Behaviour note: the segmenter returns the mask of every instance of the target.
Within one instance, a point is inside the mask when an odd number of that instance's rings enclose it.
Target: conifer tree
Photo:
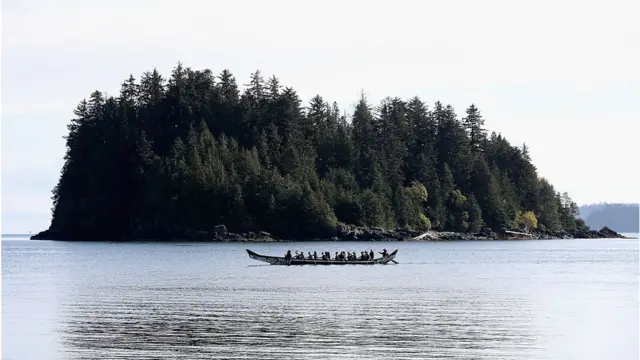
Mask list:
[[[471,105],[460,120],[451,106],[437,101],[431,109],[417,97],[406,100],[388,97],[374,109],[362,94],[350,116],[317,94],[305,106],[293,87],[282,86],[274,75],[265,80],[259,69],[252,73],[245,89],[241,92],[231,71],[223,70],[216,78],[210,70],[193,70],[178,63],[166,79],[156,69],[142,74],[138,83],[132,74],[123,82],[117,99],[96,90],[78,104],[67,130],[65,160],[58,183],[53,190],[53,215],[50,230],[74,239],[157,237],[179,237],[196,232],[210,233],[216,224],[225,224],[230,231],[267,231],[282,237],[332,237],[338,224],[391,228],[402,225],[421,230],[433,229],[478,232],[485,226],[497,231],[528,224],[528,229],[585,230],[584,222],[577,220],[577,207],[566,192],[561,194],[545,179],[539,178],[526,145],[514,147],[501,135],[494,133],[487,137],[483,119],[475,105]]]

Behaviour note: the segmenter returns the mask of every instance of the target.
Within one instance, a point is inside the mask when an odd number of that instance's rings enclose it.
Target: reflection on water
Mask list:
[[[280,359],[419,359],[638,359],[638,244],[634,241],[558,241],[410,243],[377,244],[373,247],[399,248],[398,265],[374,266],[293,267],[261,265],[247,257],[243,244],[125,244],[2,241],[2,359],[10,359]],[[251,244],[258,253],[281,254],[289,247],[301,250],[357,250],[361,244],[328,242],[308,244]]]
[[[104,297],[99,301],[83,298],[66,306],[62,330],[67,351],[81,359],[86,351],[109,359],[122,358],[153,359],[165,353],[177,358],[203,357],[221,359],[252,358],[276,359],[285,356],[301,359],[314,358],[464,358],[472,354],[476,358],[512,358],[514,349],[527,350],[535,345],[525,300],[486,293],[430,292],[415,288],[379,287],[372,288],[361,287],[317,290],[294,288],[257,289],[252,287],[220,288],[135,289],[119,287],[102,289],[103,293],[121,295]]]

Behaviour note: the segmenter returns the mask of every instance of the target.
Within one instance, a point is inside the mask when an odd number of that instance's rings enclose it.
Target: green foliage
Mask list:
[[[427,231],[431,229],[431,223],[430,221],[424,214],[420,213],[419,216],[419,220],[417,224],[416,225],[416,230],[425,231]]]
[[[155,70],[143,74],[138,83],[132,75],[121,84],[121,94],[115,98],[96,91],[77,105],[66,139],[67,152],[59,181],[53,191],[53,216],[51,229],[73,239],[181,236],[192,231],[210,232],[216,224],[224,223],[232,232],[264,230],[283,237],[333,236],[337,223],[383,227],[406,226],[419,230],[438,229],[478,232],[485,225],[497,230],[519,224],[521,211],[533,210],[542,229],[581,229],[585,224],[576,218],[578,209],[565,192],[561,196],[546,180],[538,178],[525,145],[516,148],[495,132],[488,137],[479,110],[472,104],[460,120],[451,106],[436,102],[432,111],[419,99],[386,98],[375,107],[362,95],[349,120],[336,105],[316,95],[305,108],[294,89],[282,86],[276,77],[265,77],[258,70],[251,74],[248,87],[241,92],[233,75],[226,69],[216,76],[209,70],[194,70],[179,63],[166,79]]]
[[[365,189],[362,193],[360,197],[360,201],[362,205],[363,211],[361,224],[368,226],[376,226],[385,223],[385,216],[384,209],[379,196],[370,189]]]
[[[470,216],[467,208],[468,198],[462,194],[460,190],[453,190],[450,192],[449,199],[449,228],[453,229],[457,231],[465,232],[469,228],[469,224]]]
[[[428,199],[428,191],[424,185],[416,181],[414,181],[411,186],[406,188],[407,195],[412,199],[412,201],[416,202],[420,204],[426,203]]]
[[[519,221],[524,227],[525,230],[533,230],[537,228],[538,226],[538,222],[537,218],[533,212],[531,211],[526,211],[525,213],[521,214]]]
[[[482,216],[482,210],[476,199],[475,195],[472,192],[467,198],[466,208],[469,215],[469,226],[468,231],[474,233],[479,232],[484,225],[484,222]]]
[[[553,231],[560,230],[562,226],[561,216],[558,198],[553,186],[545,179],[541,179],[538,185],[537,194],[539,200],[537,206],[534,210],[538,215],[539,223],[543,224],[545,229]]]
[[[586,231],[590,230],[589,225],[588,227],[584,219],[579,218],[577,219],[576,220],[576,230],[581,231]]]
[[[427,190],[424,185],[416,181],[414,181],[411,186],[407,187],[402,190],[406,199],[404,213],[407,220],[405,224],[398,224],[401,225],[408,225],[413,228],[420,230],[429,230],[431,227],[431,222],[424,214],[424,210],[427,206],[428,194]]]
[[[338,194],[334,195],[335,201],[333,206],[333,210],[338,220],[346,224],[362,225],[364,210],[359,198],[351,192],[345,191],[340,191]]]

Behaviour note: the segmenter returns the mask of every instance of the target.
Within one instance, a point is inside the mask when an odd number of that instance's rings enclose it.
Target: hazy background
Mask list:
[[[50,224],[51,190],[57,182],[65,151],[63,135],[77,103],[96,89],[117,96],[122,81],[131,73],[138,79],[141,73],[156,67],[166,76],[179,60],[192,68],[230,69],[241,85],[248,82],[249,74],[259,68],[267,77],[274,73],[285,84],[297,90],[305,102],[318,93],[350,112],[362,87],[374,105],[384,96],[420,97],[431,105],[437,100],[453,105],[460,116],[472,102],[478,106],[490,131],[499,131],[515,144],[527,143],[540,175],[549,179],[559,192],[567,191],[578,204],[597,202],[639,202],[636,158],[640,113],[638,105],[638,2],[630,0],[586,1],[475,1],[471,0],[370,2],[360,1],[232,1],[165,0],[111,1],[49,0],[3,0],[2,5],[2,233],[23,233],[43,230]]]

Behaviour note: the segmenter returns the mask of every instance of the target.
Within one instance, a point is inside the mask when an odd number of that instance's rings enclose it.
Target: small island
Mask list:
[[[276,76],[266,79],[256,70],[244,90],[240,90],[233,75],[226,69],[216,76],[211,70],[193,70],[178,63],[166,80],[157,70],[145,72],[137,82],[133,75],[123,82],[117,98],[97,91],[78,104],[67,130],[65,163],[54,191],[51,227],[31,239],[72,240],[145,240],[254,241],[332,239],[337,240],[405,240],[417,237],[423,240],[622,237],[610,229],[590,230],[578,216],[578,208],[567,193],[559,194],[547,180],[538,176],[525,145],[515,146],[498,133],[488,134],[480,110],[472,103],[460,117],[451,106],[436,102],[431,107],[417,97],[406,99],[387,97],[374,107],[362,94],[350,116],[318,95],[305,104],[293,88],[281,86]]]

